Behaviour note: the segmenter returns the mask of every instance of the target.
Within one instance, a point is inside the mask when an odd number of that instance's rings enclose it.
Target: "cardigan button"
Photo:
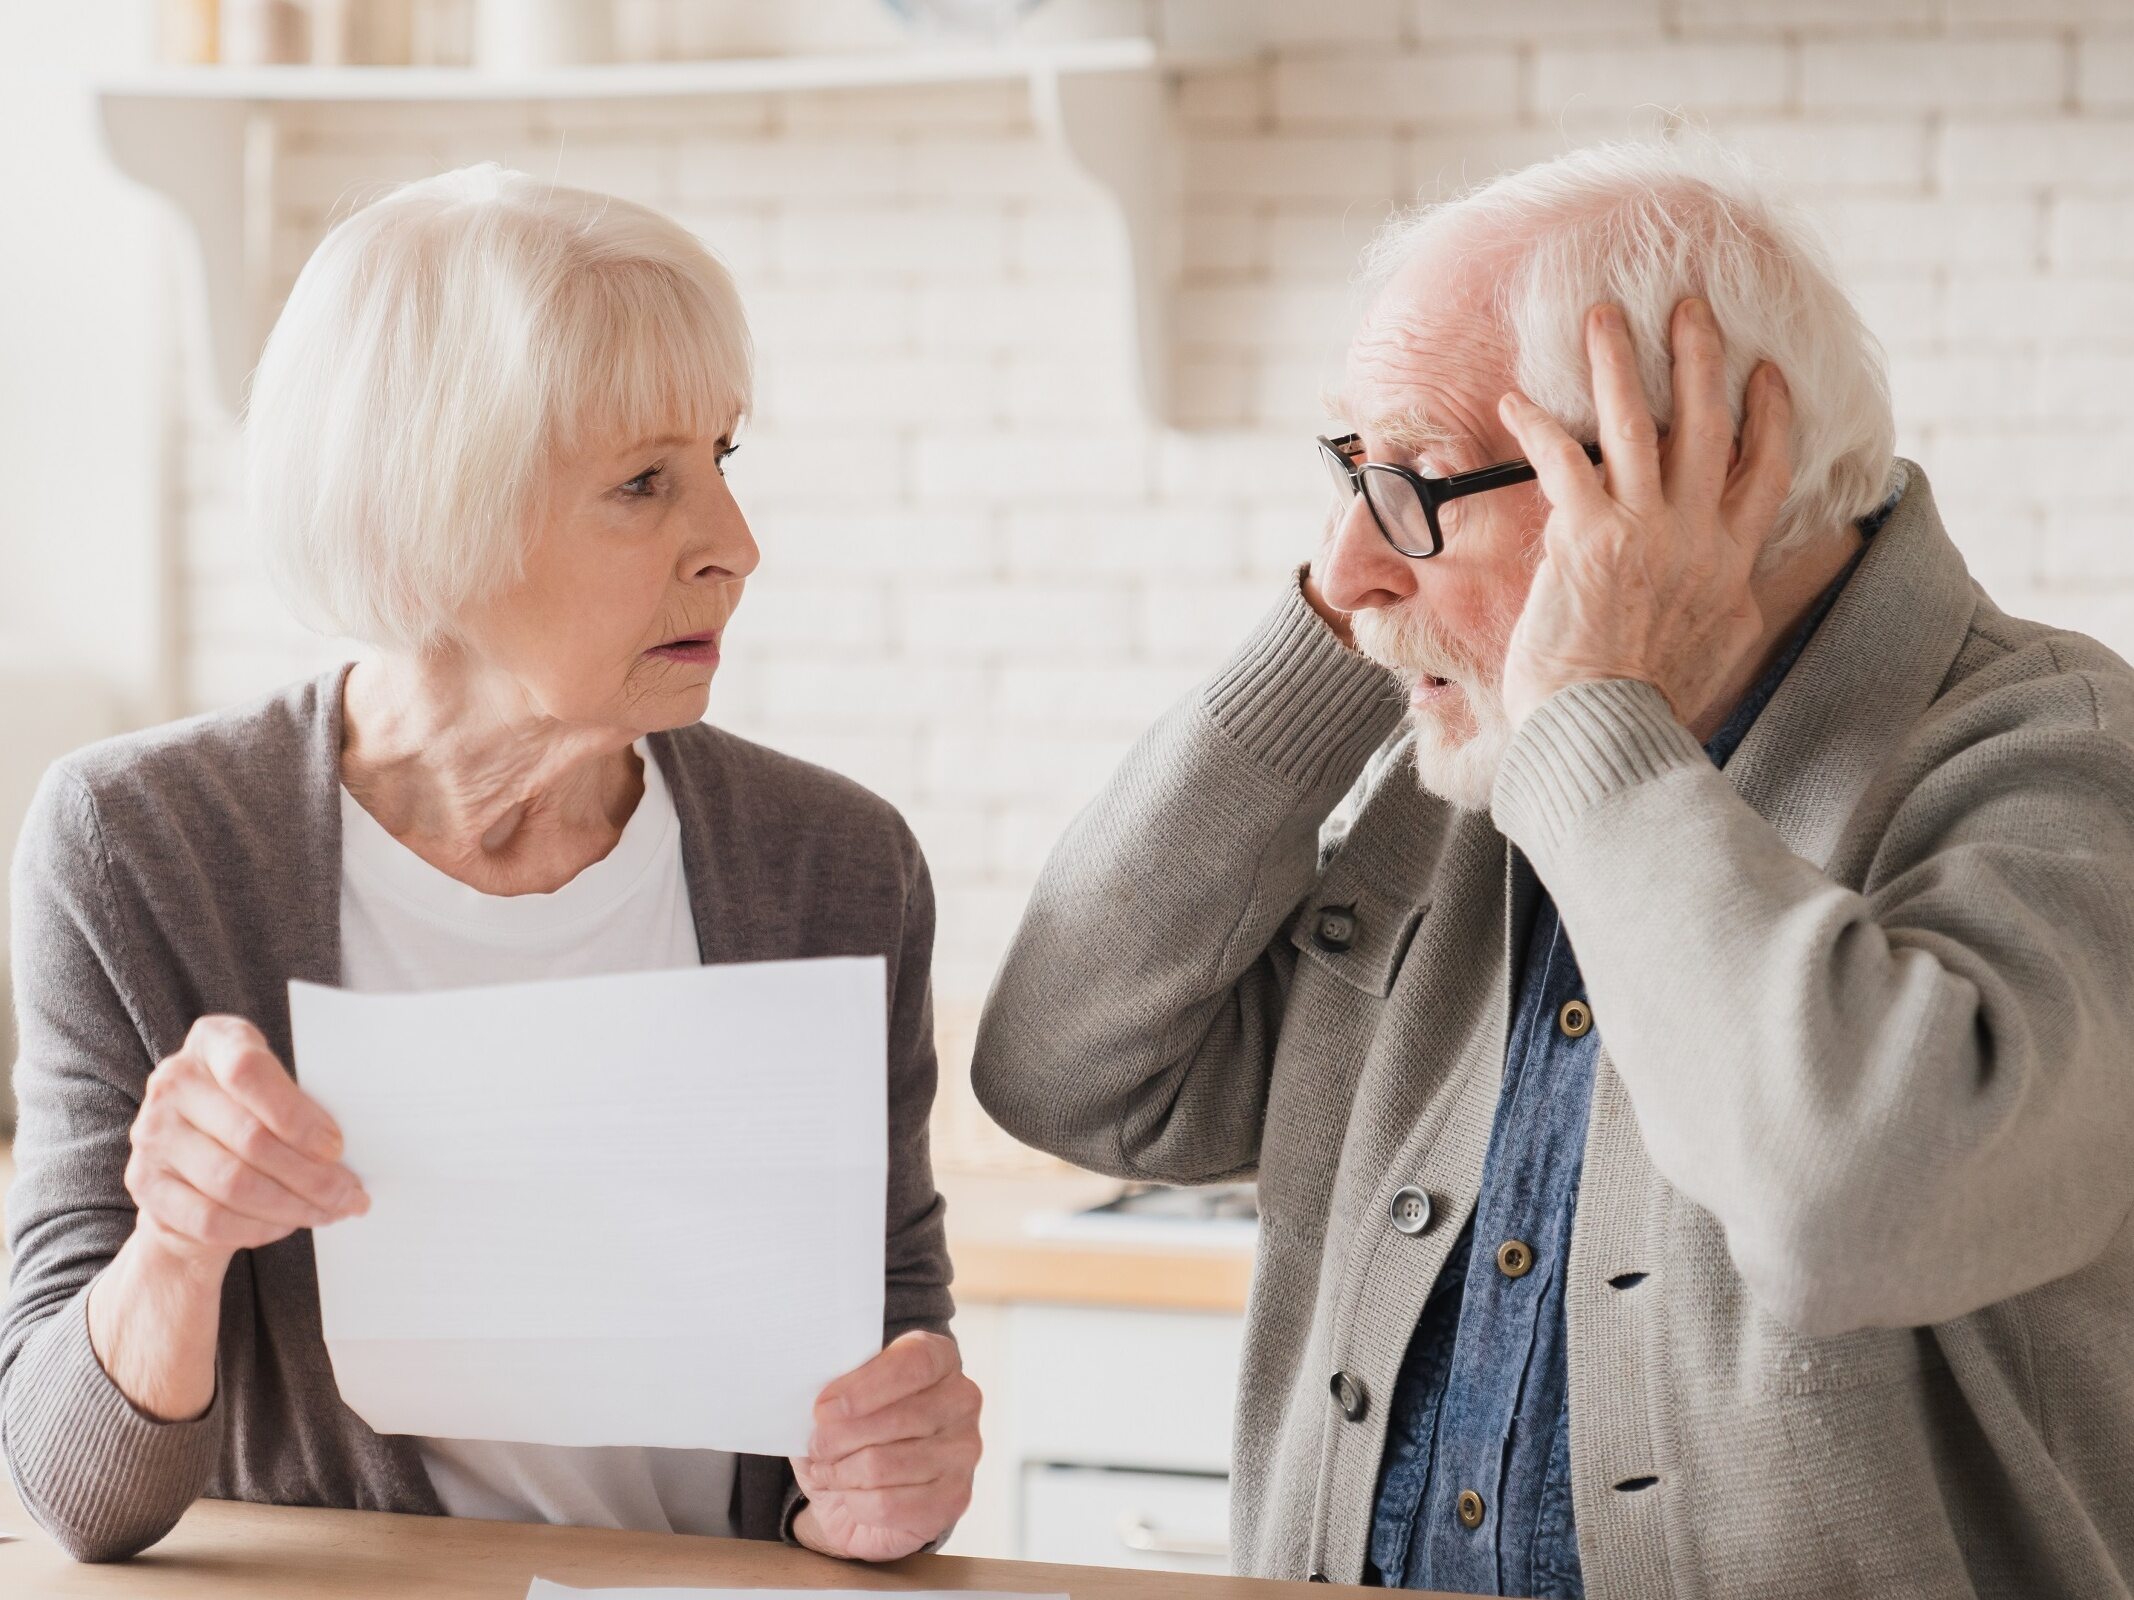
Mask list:
[[[1358,929],[1357,920],[1352,906],[1325,907],[1319,912],[1313,934],[1313,942],[1321,950],[1330,953],[1340,953],[1352,948]]]
[[[1390,1208],[1392,1224],[1399,1233],[1406,1235],[1417,1235],[1427,1230],[1433,1218],[1433,1206],[1429,1194],[1422,1188],[1410,1185],[1401,1189],[1393,1196]]]
[[[1368,1398],[1366,1389],[1361,1381],[1344,1372],[1336,1372],[1330,1381],[1330,1390],[1345,1418],[1352,1422],[1361,1420],[1367,1409]]]

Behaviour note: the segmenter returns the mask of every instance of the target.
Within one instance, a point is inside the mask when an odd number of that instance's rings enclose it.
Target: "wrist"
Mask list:
[[[114,1259],[113,1270],[124,1268],[124,1278],[144,1289],[164,1296],[206,1293],[219,1298],[221,1284],[235,1252],[201,1244],[177,1235],[144,1214],[137,1219],[135,1228]]]
[[[89,1289],[86,1311],[91,1351],[111,1382],[139,1412],[156,1422],[186,1421],[203,1415],[213,1405],[221,1291],[231,1255],[191,1248],[148,1223],[140,1224]]]

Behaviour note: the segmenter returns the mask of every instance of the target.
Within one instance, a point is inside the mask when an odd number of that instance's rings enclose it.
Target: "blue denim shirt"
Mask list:
[[[1393,1394],[1368,1551],[1367,1580],[1392,1587],[1584,1600],[1571,1491],[1565,1281],[1601,1027],[1553,903],[1515,850],[1515,904],[1534,907],[1518,968],[1503,1079],[1474,1214],[1455,1243],[1411,1338]],[[1704,748],[1723,767],[1782,683],[1856,566],[1858,557],[1828,587],[1770,667]],[[1898,489],[1860,527],[1871,536],[1902,494]]]

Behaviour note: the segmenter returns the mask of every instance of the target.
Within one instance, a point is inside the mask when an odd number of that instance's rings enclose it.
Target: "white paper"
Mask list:
[[[529,1588],[527,1600],[699,1600],[706,1596],[745,1596],[749,1600],[880,1600],[882,1590],[783,1590],[680,1587],[576,1589],[536,1577]],[[899,1600],[1071,1600],[1067,1595],[1055,1593],[1043,1595],[992,1591],[910,1591],[896,1590]]]
[[[367,1186],[371,1211],[314,1233],[325,1340],[343,1400],[379,1433],[561,1445],[707,1448],[775,1455],[803,1454],[819,1389],[881,1348],[887,1143],[885,965],[879,957],[705,967],[404,995],[358,994],[292,981],[290,991],[297,1078],[343,1129],[347,1163]]]

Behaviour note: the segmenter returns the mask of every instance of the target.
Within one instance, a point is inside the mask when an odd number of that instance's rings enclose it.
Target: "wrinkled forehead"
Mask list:
[[[1419,448],[1494,434],[1497,398],[1512,384],[1513,361],[1508,336],[1496,309],[1493,278],[1450,236],[1428,242],[1386,282],[1366,311],[1348,348],[1339,395],[1340,413],[1348,422],[1392,447]]]

